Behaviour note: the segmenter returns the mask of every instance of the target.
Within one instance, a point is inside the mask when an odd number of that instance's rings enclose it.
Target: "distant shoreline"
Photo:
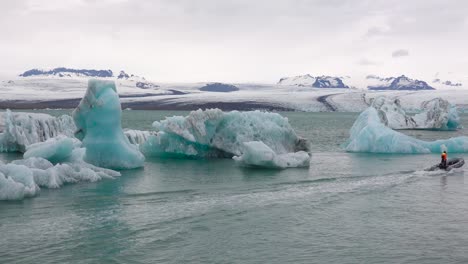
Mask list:
[[[183,110],[188,111],[201,109],[218,108],[224,111],[230,111],[234,110],[245,111],[257,110],[278,111],[298,111],[295,109],[264,103],[251,101],[237,102],[217,102],[195,103],[180,103],[167,100],[160,100],[156,101],[136,102],[121,102],[122,109],[143,110]],[[29,109],[73,109],[77,107],[81,99],[82,98],[76,98],[72,99],[63,99],[44,101],[14,100],[0,101],[0,109],[24,110]]]

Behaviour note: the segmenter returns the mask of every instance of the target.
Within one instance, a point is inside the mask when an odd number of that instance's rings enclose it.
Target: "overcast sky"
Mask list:
[[[468,1],[434,0],[239,0],[90,0],[0,0],[0,72],[4,74],[18,74],[30,68],[52,68],[57,66],[120,70],[141,75],[155,81],[172,82],[213,81],[238,82],[250,81],[259,82],[276,82],[280,77],[309,73],[313,75],[360,75],[375,74],[384,76],[404,74],[414,77],[431,80],[437,73],[468,77]]]

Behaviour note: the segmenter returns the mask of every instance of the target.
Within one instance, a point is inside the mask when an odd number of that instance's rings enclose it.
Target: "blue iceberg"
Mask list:
[[[82,141],[85,151],[84,161],[100,167],[115,169],[128,169],[142,167],[144,162],[144,157],[135,145],[132,145],[124,134],[121,125],[121,115],[122,111],[114,81],[89,80],[88,84],[88,88],[84,97],[73,113],[73,117],[77,129],[75,136]]]
[[[310,157],[308,153],[304,151],[292,152],[294,153],[277,154],[269,147],[262,142],[256,141],[246,142],[244,144],[243,154],[240,156],[234,156],[233,159],[242,165],[252,167],[282,169],[294,167],[308,167],[310,162]]]
[[[52,138],[46,141],[33,144],[28,146],[26,152],[22,155],[25,159],[33,157],[40,157],[45,159],[53,163],[63,162],[69,159],[76,144],[80,145],[76,140],[68,137],[60,136],[55,138]]]
[[[359,116],[353,125],[350,131],[350,138],[345,144],[346,151],[353,152],[389,153],[437,153],[446,148],[448,152],[459,153],[468,152],[468,137],[463,136],[442,140],[438,140],[430,142],[417,139],[403,134],[388,127],[382,122],[378,112],[374,107],[370,107],[363,111]]]
[[[193,158],[230,158],[244,154],[245,147],[243,143],[254,141],[261,142],[276,154],[284,154],[302,151],[308,151],[308,141],[298,136],[290,125],[287,119],[278,114],[258,111],[242,112],[235,111],[229,112],[224,112],[218,109],[209,109],[204,111],[200,110],[193,111],[186,117],[179,116],[169,117],[159,122],[154,122],[153,127],[160,132],[150,136],[139,148],[147,156]]]

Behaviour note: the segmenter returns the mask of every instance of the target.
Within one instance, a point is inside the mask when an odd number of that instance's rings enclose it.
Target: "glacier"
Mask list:
[[[121,118],[122,112],[119,98],[114,81],[96,80],[92,79],[88,81],[88,88],[84,96],[76,109],[72,113],[73,119],[77,128],[75,135],[78,139],[82,141],[83,146],[86,150],[85,152],[84,161],[100,167],[115,169],[128,169],[142,167],[144,162],[144,157],[137,146],[131,144],[121,128]]]
[[[442,140],[430,141],[424,141],[403,134],[390,128],[383,123],[379,114],[378,110],[373,107],[370,107],[361,113],[353,125],[350,131],[350,137],[344,145],[345,150],[349,152],[393,153],[405,153],[409,154],[424,153],[438,153],[445,148],[450,153],[461,153],[468,152],[468,137],[464,136]]]
[[[448,101],[441,98],[436,98],[422,102],[419,113],[412,116],[406,113],[401,104],[399,99],[391,99],[384,96],[377,96],[372,102],[371,106],[377,110],[382,123],[393,129],[419,129],[442,130],[456,130],[460,128],[460,120],[457,109],[454,105],[451,105]]]
[[[62,135],[72,137],[76,128],[71,116],[65,115],[58,117],[54,117],[47,114],[35,113],[12,112],[7,109],[6,111],[0,114],[0,152],[25,152],[27,147],[32,144],[45,141],[52,138]]]
[[[249,142],[243,142],[244,148],[242,156],[234,156],[233,159],[242,165],[250,167],[270,168],[281,169],[289,168],[294,167],[309,167],[310,157],[308,153],[304,151],[300,151],[291,153],[281,154],[277,154],[269,147],[262,142],[256,141]]]
[[[231,158],[235,156],[242,157],[246,148],[244,143],[254,141],[260,142],[266,146],[274,153],[278,155],[292,153],[309,150],[308,141],[298,136],[289,123],[287,119],[278,114],[258,111],[242,112],[235,111],[225,112],[217,109],[191,111],[187,117],[179,116],[169,117],[159,122],[154,122],[153,126],[158,132],[154,135],[149,136],[147,141],[140,145],[140,149],[145,156],[191,158]],[[241,160],[247,160],[246,156]]]

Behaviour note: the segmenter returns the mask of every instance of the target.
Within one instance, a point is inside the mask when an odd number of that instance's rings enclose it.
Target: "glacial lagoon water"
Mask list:
[[[354,113],[295,113],[280,113],[287,117],[297,133],[311,140],[313,150],[310,168],[296,168],[279,171],[239,167],[233,160],[195,160],[153,159],[147,160],[143,169],[123,171],[120,178],[92,183],[84,182],[67,185],[59,189],[42,189],[39,196],[19,201],[0,201],[0,263],[468,263],[468,186],[465,182],[466,168],[448,173],[423,171],[440,160],[438,155],[386,155],[347,153],[343,151],[341,145],[348,137],[349,130],[358,114]],[[166,116],[184,115],[188,112],[148,111],[123,111],[123,127],[146,130],[151,129],[151,123]],[[461,119],[465,129],[454,132],[408,131],[404,133],[423,139],[430,140],[468,134],[468,115],[463,114]],[[17,154],[1,153],[0,159],[6,161],[22,158]],[[49,110],[44,112],[55,115],[71,112],[67,110]],[[468,154],[448,154],[452,156],[460,156],[468,160]]]

